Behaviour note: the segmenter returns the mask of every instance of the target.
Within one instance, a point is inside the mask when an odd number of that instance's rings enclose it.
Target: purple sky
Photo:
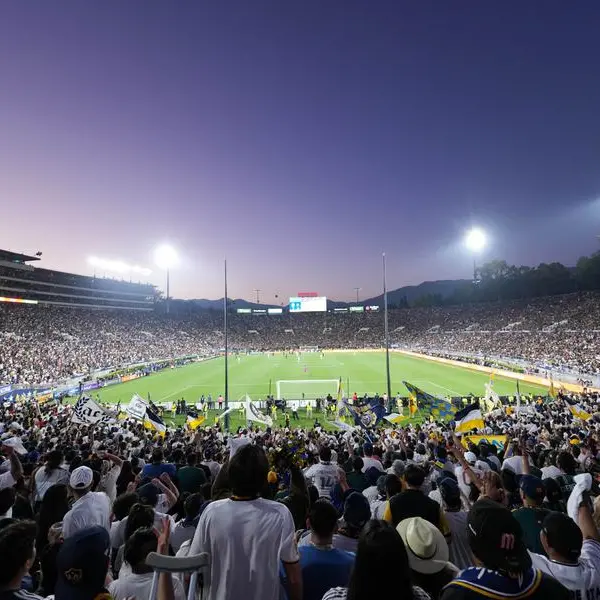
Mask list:
[[[157,1],[3,0],[0,9],[0,247],[44,252],[43,266],[91,274],[86,261],[89,254],[152,266],[152,248],[168,239],[179,249],[184,263],[172,276],[172,295],[179,297],[221,297],[222,258],[229,257],[231,295],[251,298],[258,287],[265,302],[310,290],[341,299],[353,299],[355,286],[363,287],[362,297],[380,293],[380,252],[387,251],[390,289],[428,279],[470,277],[473,262],[458,242],[470,223],[487,228],[493,241],[483,258],[502,258],[522,265],[554,260],[570,264],[597,249],[600,230],[600,3],[596,0],[526,2],[350,0],[179,2]],[[156,271],[151,281],[163,283]]]

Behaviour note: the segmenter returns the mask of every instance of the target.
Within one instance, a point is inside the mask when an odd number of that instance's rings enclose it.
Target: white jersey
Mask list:
[[[546,556],[530,553],[534,567],[553,577],[571,592],[572,597],[582,600],[600,598],[600,543],[593,540],[584,540],[581,555],[577,564],[570,565],[549,560]]]
[[[308,468],[303,475],[317,488],[320,497],[331,498],[331,491],[335,484],[339,482],[339,466],[331,463],[321,462]]]

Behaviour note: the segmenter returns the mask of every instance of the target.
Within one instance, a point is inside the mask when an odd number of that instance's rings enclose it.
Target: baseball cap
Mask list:
[[[484,567],[502,572],[521,573],[528,569],[531,565],[531,559],[522,539],[522,531],[520,525],[514,518],[509,510],[500,504],[488,499],[483,499],[476,502],[468,513],[467,529],[471,548],[475,556],[482,562]]]
[[[438,481],[438,487],[443,500],[449,505],[454,506],[455,504],[460,502],[460,489],[456,480],[450,477],[444,477]]]
[[[367,499],[362,493],[356,492],[352,492],[347,497],[344,504],[343,518],[346,524],[354,528],[358,529],[362,528],[371,517],[371,512],[369,503]]]
[[[400,522],[397,528],[406,548],[411,569],[421,574],[432,574],[437,573],[444,569],[448,563],[449,551],[447,543],[443,535],[436,526],[420,517],[412,517]]]
[[[541,479],[535,476],[528,474],[526,474],[521,476],[519,485],[521,490],[526,497],[540,502],[543,501],[545,495],[545,491],[543,483]]]
[[[548,543],[553,549],[563,557],[571,561],[577,561],[581,553],[583,542],[583,536],[579,527],[568,515],[558,512],[550,512],[545,518],[542,525],[542,531],[546,535]]]
[[[93,470],[86,466],[80,466],[73,470],[70,477],[69,483],[71,488],[78,490],[82,490],[88,488],[92,485],[93,481]]]
[[[464,457],[467,463],[474,466],[477,461],[477,457],[473,452],[469,451],[465,452]]]
[[[79,531],[65,540],[59,551],[56,562],[58,575],[55,591],[55,598],[62,600],[91,600],[104,590],[105,580],[109,564],[110,538],[108,532],[102,526],[94,526]]]
[[[137,488],[137,493],[139,498],[142,503],[154,507],[158,500],[159,492],[158,488],[152,483],[147,483]]]

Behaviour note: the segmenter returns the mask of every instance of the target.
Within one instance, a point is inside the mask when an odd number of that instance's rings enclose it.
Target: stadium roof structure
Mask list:
[[[32,256],[21,253],[14,252],[9,250],[4,250],[0,249],[0,259],[7,262],[18,263],[23,263],[40,260],[40,256]]]

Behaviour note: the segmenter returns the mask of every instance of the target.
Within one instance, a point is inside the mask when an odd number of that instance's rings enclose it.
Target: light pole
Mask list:
[[[171,246],[167,244],[162,244],[155,249],[154,256],[156,265],[160,268],[166,271],[166,313],[169,314],[170,286],[170,269],[178,264],[178,256],[176,250]]]
[[[383,293],[384,307],[384,327],[385,347],[386,369],[386,382],[388,402],[391,400],[391,381],[390,372],[389,349],[389,337],[388,314],[387,276],[386,263],[386,255],[384,252],[382,255]]]
[[[223,309],[224,348],[224,389],[225,411],[227,411],[229,407],[229,388],[228,365],[228,292],[227,269],[227,259],[224,259],[224,286]],[[228,412],[226,412],[224,426],[226,432],[229,432],[230,422],[230,417]]]
[[[362,288],[358,287],[356,287],[352,289],[354,289],[356,293],[356,302],[358,305],[359,301],[359,292],[360,292]]]
[[[467,248],[473,255],[473,282],[477,284],[477,265],[476,260],[477,254],[479,254],[483,251],[487,244],[487,237],[485,233],[482,229],[475,227],[468,231],[465,237],[465,244]]]

